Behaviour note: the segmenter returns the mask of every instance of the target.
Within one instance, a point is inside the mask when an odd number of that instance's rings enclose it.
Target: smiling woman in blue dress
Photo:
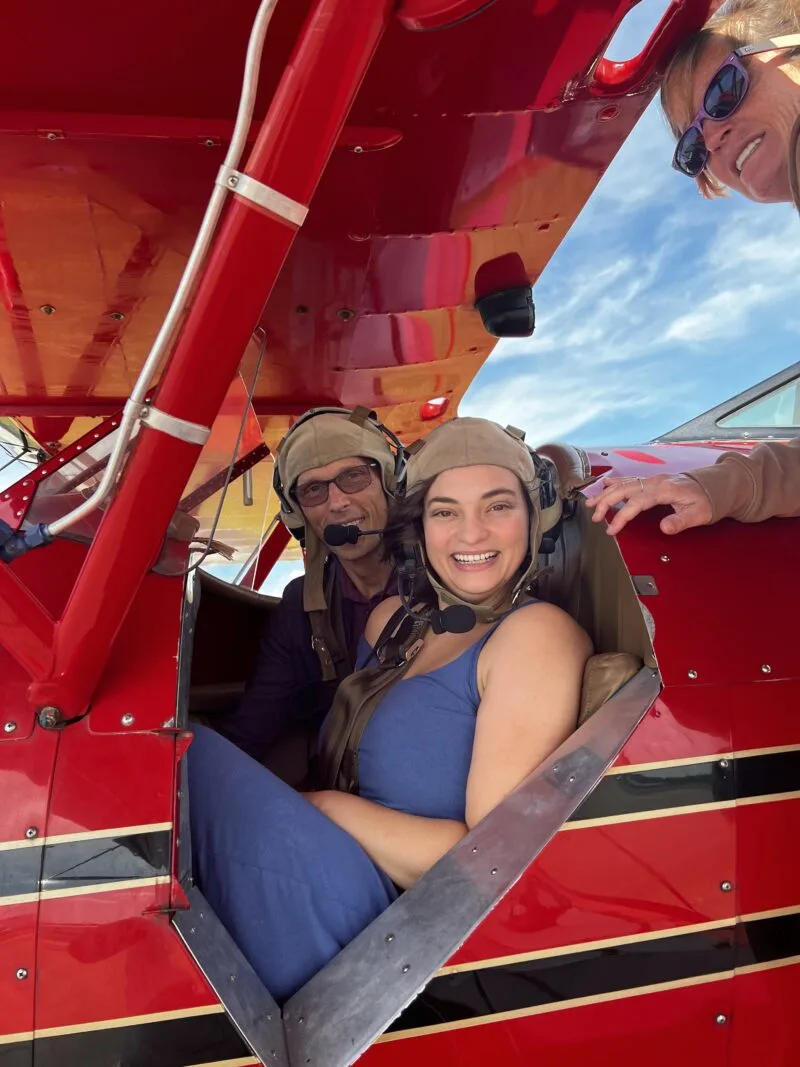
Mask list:
[[[274,996],[282,1002],[441,857],[563,741],[576,726],[583,670],[592,648],[588,637],[566,613],[528,596],[542,532],[539,486],[533,458],[519,437],[484,419],[457,419],[432,431],[408,462],[406,497],[392,509],[385,539],[401,565],[403,597],[382,602],[368,622],[358,671],[343,683],[323,731],[321,790],[299,795],[214,732],[198,728],[189,756],[192,831],[198,884]],[[414,630],[402,647],[415,655],[398,655],[397,627],[409,626]],[[447,620],[455,605],[460,613],[457,626]]]
[[[720,7],[704,28],[685,41],[674,56],[663,80],[661,103],[677,140],[672,166],[695,181],[703,195],[712,200],[729,188],[758,203],[794,202],[800,211],[798,176],[800,132],[800,2],[796,0],[731,0]],[[622,505],[609,522],[608,533],[617,534],[635,515],[656,505],[670,506],[674,512],[660,521],[663,533],[673,534],[727,517],[746,522],[800,515],[800,435],[787,445],[771,442],[760,445],[748,456],[730,452],[723,454],[714,466],[679,475],[606,479],[604,491],[589,502],[595,522],[603,520],[611,507]]]

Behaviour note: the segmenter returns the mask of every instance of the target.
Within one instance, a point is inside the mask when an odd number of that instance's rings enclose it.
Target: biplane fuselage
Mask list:
[[[791,837],[800,812],[799,687],[793,608],[800,598],[795,521],[715,526],[668,539],[646,515],[613,540],[572,506],[553,558],[543,559],[543,594],[564,605],[590,629],[598,651],[635,653],[641,668],[539,770],[280,1011],[192,885],[185,772],[189,716],[247,678],[259,624],[275,603],[254,591],[286,544],[269,492],[270,450],[294,417],[316,404],[368,405],[409,441],[451,415],[494,344],[474,306],[482,296],[534,284],[651,96],[669,48],[706,18],[708,2],[675,1],[642,55],[613,65],[602,53],[629,5],[623,1],[411,0],[395,9],[381,0],[278,2],[270,27],[242,173],[285,198],[257,204],[232,185],[212,245],[147,398],[168,420],[142,421],[115,494],[81,524],[0,569],[0,1065],[4,1067],[279,1067],[406,1064],[629,1063],[790,1067],[800,1044],[792,1010],[800,987],[800,866]],[[13,417],[46,454],[0,494],[0,518],[11,526],[59,520],[86,496],[175,291],[230,138],[254,0],[230,12],[182,0],[123,9],[97,0],[74,14],[52,4],[6,14],[0,126],[0,280],[6,313],[0,318],[0,415]],[[196,568],[180,518],[212,515],[230,459],[254,503],[233,506],[223,531],[243,560],[255,545],[245,586],[229,586]],[[712,462],[722,445],[695,439],[589,453],[593,474],[683,471]],[[213,427],[204,449],[185,427]]]

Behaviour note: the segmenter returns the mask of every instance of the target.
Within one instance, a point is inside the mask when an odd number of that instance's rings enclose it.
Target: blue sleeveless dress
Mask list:
[[[195,874],[201,890],[277,1002],[283,1002],[317,972],[396,898],[396,888],[354,839],[273,774],[214,731],[198,726],[188,756],[191,824]],[[454,661],[428,673],[400,680],[383,697],[365,730],[359,750],[359,792],[362,797],[413,815],[463,821],[478,705],[477,663],[481,650],[499,622]],[[358,663],[363,664],[370,651],[363,639]]]

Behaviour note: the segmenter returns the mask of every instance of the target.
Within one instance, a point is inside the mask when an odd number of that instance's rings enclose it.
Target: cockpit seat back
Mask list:
[[[579,724],[585,721],[632,679],[643,665],[655,667],[656,663],[644,611],[614,538],[608,537],[602,524],[593,524],[579,492],[593,481],[590,460],[584,450],[565,444],[547,444],[535,450],[555,465],[559,495],[562,499],[562,528],[551,553],[542,555],[537,587],[539,596],[567,611],[590,634],[596,651],[584,668],[579,717]]]

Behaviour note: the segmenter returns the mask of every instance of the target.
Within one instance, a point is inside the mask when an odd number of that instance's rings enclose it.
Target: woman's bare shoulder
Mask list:
[[[391,617],[401,605],[401,600],[399,596],[391,596],[379,604],[370,615],[366,625],[364,636],[367,641],[372,647]]]
[[[530,646],[530,641],[545,642],[549,649],[582,654],[588,657],[592,652],[591,640],[582,627],[566,612],[555,605],[542,601],[537,601],[519,608],[503,620],[496,633],[486,645],[488,652],[494,644],[493,654],[515,652]]]

